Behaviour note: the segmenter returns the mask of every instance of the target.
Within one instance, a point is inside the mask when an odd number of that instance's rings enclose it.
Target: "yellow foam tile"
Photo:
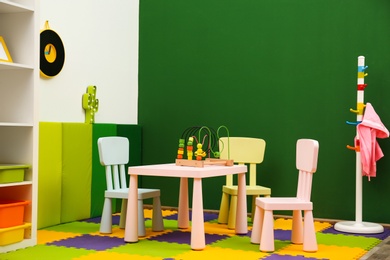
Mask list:
[[[270,254],[267,253],[250,251],[236,250],[225,248],[221,248],[205,246],[207,247],[203,250],[195,251],[196,250],[189,251],[175,256],[175,259],[195,260],[204,259],[222,259],[227,260],[248,259],[260,259]]]
[[[292,226],[292,219],[287,219],[279,218],[274,221],[274,229],[289,230],[291,230]],[[315,227],[315,231],[318,232],[323,230],[332,226],[330,223],[315,221],[314,223]]]
[[[88,233],[91,235],[104,236],[111,237],[124,238],[125,230],[120,228],[116,226],[113,226],[112,229],[112,233],[100,233],[99,231],[95,232]]]
[[[69,238],[77,237],[82,235],[80,234],[65,232],[61,232],[45,230],[38,230],[37,233],[37,244],[44,244]]]
[[[166,210],[162,210],[162,216],[164,217],[176,214],[177,212],[178,211]],[[144,217],[147,218],[152,218],[152,211],[153,213],[152,209],[144,209]]]
[[[99,252],[93,253],[83,256],[75,258],[72,259],[75,260],[106,260],[108,259],[123,260],[135,259],[140,260],[161,260],[161,258],[159,257],[144,256],[140,255],[130,254],[132,255],[112,252],[101,251]]]
[[[109,237],[124,238],[125,234],[125,230],[118,227],[113,227],[112,229],[112,233],[110,234],[101,234],[99,231],[90,233],[90,235],[107,236]],[[168,233],[172,232],[172,230],[156,231],[152,231],[152,228],[146,228],[145,231],[146,232],[145,236],[139,237],[139,240],[147,239],[152,237]]]
[[[227,225],[222,224],[205,222],[204,225],[205,229],[205,233],[209,234],[228,235],[232,236],[236,235],[235,233],[235,229],[229,229],[228,230]]]
[[[343,247],[337,246],[321,245],[319,243],[317,252],[303,252],[303,245],[297,245],[291,244],[277,251],[277,255],[289,255],[296,256],[301,255],[301,256],[321,259],[344,260],[348,260],[359,259],[360,256],[364,255],[367,251],[360,248]]]

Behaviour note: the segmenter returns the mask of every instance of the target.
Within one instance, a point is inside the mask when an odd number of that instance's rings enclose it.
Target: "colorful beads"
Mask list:
[[[177,154],[177,159],[183,159],[184,149],[185,143],[184,145],[185,141],[184,139],[179,139],[179,146]]]

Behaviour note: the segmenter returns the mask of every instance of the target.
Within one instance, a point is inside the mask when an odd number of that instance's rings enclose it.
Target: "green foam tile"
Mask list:
[[[54,226],[42,229],[45,230],[61,232],[68,232],[78,234],[87,234],[91,233],[98,232],[100,227],[100,224],[84,222],[80,222],[76,221],[77,222],[72,222],[55,226]]]
[[[381,242],[381,240],[376,238],[360,236],[344,235],[336,234],[332,234],[316,233],[317,239],[317,243],[319,244],[330,245],[340,246],[353,247],[357,247],[365,250],[369,250]]]
[[[259,245],[257,244],[252,244],[250,241],[250,237],[246,236],[234,236],[216,242],[209,245],[213,247],[228,248],[235,250],[252,251],[259,251]],[[290,244],[290,242],[289,241],[285,241],[275,240],[275,249],[276,251]]]
[[[109,252],[126,253],[131,252],[132,254],[149,256],[156,257],[166,258],[171,257],[175,257],[175,256],[191,250],[188,244],[182,244],[162,242],[146,240],[139,240],[139,243],[131,243],[111,249],[107,250]]]
[[[35,246],[27,248],[22,250],[18,250],[7,253],[1,254],[0,257],[1,260],[24,260],[28,259],[35,260],[45,259],[66,260],[73,259],[90,254],[91,252],[90,250],[71,248],[52,246],[40,245]]]

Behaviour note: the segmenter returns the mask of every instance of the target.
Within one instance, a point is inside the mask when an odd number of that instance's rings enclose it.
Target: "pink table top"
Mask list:
[[[136,166],[132,166],[128,168],[128,173],[131,175],[154,176],[169,177],[175,177],[198,178],[203,178],[221,176],[225,176],[229,174],[235,174],[247,172],[247,166],[245,165],[222,166],[218,165],[206,165],[202,167],[177,166],[174,162],[169,164],[160,164],[152,165]]]

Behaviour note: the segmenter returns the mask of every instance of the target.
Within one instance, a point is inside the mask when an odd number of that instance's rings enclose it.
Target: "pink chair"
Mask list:
[[[312,177],[317,168],[317,164],[319,145],[318,141],[309,139],[298,139],[296,147],[296,167],[299,171],[299,177],[296,197],[274,197],[268,198],[258,197],[256,200],[256,206],[255,217],[252,229],[251,242],[255,244],[260,244],[260,250],[266,252],[270,252],[274,251],[274,223],[273,210],[293,210],[292,229],[291,242],[295,244],[303,244],[303,251],[310,252],[316,252],[318,249],[314,226],[314,221],[312,212],[313,208],[313,204],[310,200],[312,184]],[[302,222],[302,209],[304,212],[304,219]]]

